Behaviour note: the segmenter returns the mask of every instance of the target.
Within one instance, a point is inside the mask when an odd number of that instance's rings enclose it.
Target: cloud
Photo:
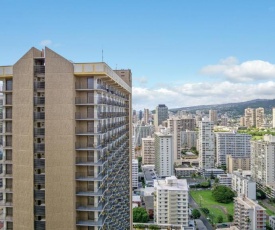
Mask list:
[[[176,108],[188,106],[200,105],[204,105],[224,103],[239,102],[256,99],[274,99],[275,81],[270,81],[254,84],[229,82],[228,80],[223,82],[211,83],[193,83],[183,84],[179,86],[156,88],[133,87],[133,108],[138,110],[146,108],[153,109],[159,104],[166,104],[170,108]]]
[[[140,85],[140,86],[144,86],[148,83],[148,79],[147,78],[143,76],[143,77],[136,78],[132,79]]]
[[[223,60],[222,60],[216,65],[209,65],[201,69],[201,73],[206,75],[215,76],[225,77],[228,81],[237,82],[246,82],[275,79],[275,65],[265,61],[259,60],[245,61],[247,62],[239,63],[235,57],[229,57]]]
[[[39,44],[42,46],[49,46],[53,44],[54,43],[50,40],[42,40]]]

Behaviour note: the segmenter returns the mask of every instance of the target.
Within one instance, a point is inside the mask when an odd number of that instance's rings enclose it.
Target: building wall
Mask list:
[[[24,55],[13,67],[13,125],[12,129],[13,133],[13,140],[17,140],[12,142],[13,147],[12,152],[13,150],[13,229],[28,230],[34,229],[34,168],[33,164],[34,160],[33,151],[34,146],[33,137],[33,84],[34,66],[33,57],[41,56],[41,52],[33,48],[29,52]]]
[[[146,165],[147,164],[151,165],[154,164],[155,164],[155,139],[153,138],[142,138],[142,148],[141,152],[142,156],[142,164]]]
[[[73,73],[74,71],[72,63],[63,58],[46,47],[46,60],[45,93],[45,147],[46,165],[45,169],[46,177],[46,189],[45,194],[47,203],[46,206],[46,227],[50,229],[75,229],[75,187],[75,137],[75,81]]]
[[[228,173],[233,173],[233,171],[235,171],[239,169],[246,170],[250,170],[251,168],[251,160],[250,156],[244,157],[236,157],[229,155],[227,155],[226,158],[226,165]]]

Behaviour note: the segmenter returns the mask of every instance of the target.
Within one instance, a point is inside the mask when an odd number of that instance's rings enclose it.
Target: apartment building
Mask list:
[[[275,229],[275,216],[269,216],[269,224],[272,229]]]
[[[171,117],[173,118],[168,119],[168,128],[169,128],[172,135],[173,135],[173,139],[174,143],[173,142],[174,148],[174,161],[181,161],[181,132],[187,129],[192,131],[195,130],[195,119],[189,118]]]
[[[275,184],[275,166],[274,168],[275,162],[275,137],[271,135],[265,135],[263,140],[255,140],[251,141],[251,170],[253,179],[258,183],[263,185],[267,185],[274,186]]]
[[[155,164],[155,139],[150,137],[146,138],[142,138],[142,150],[141,148],[142,164],[145,165],[151,165]]]
[[[222,185],[226,186],[231,187],[232,182],[232,178],[231,174],[219,174],[218,176],[217,174],[218,181],[219,179],[219,184]]]
[[[214,129],[214,124],[213,122],[208,120],[209,119],[205,119],[199,123],[198,149],[199,151],[199,168],[202,170],[215,168],[215,145],[214,132],[213,127]]]
[[[150,117],[150,114],[149,109],[144,109],[144,118],[143,116],[145,125],[148,124],[149,124],[150,119],[149,115]]]
[[[156,111],[154,119],[154,123],[156,130],[158,127],[158,126],[162,124],[162,122],[168,119],[168,107],[164,104],[160,104],[156,107]]]
[[[245,116],[244,114],[245,122],[245,126],[249,128],[257,126],[256,125],[256,118],[255,109],[251,108],[247,108],[246,110],[245,108]]]
[[[154,180],[155,196],[155,212],[154,210],[156,224],[170,224],[177,225],[185,227],[188,227],[188,190],[187,181],[184,179],[178,179],[174,176],[168,177],[164,180]]]
[[[158,177],[168,177],[174,174],[174,165],[173,144],[173,136],[170,134],[165,130],[161,133],[162,132],[156,132],[155,135],[155,167]]]
[[[251,160],[250,155],[248,156],[238,156],[226,155],[226,162],[227,172],[229,173],[233,173],[233,171],[235,171],[239,169],[244,170],[250,170],[251,168]]]
[[[245,121],[245,117],[243,116],[241,117],[240,118],[239,125],[242,127],[246,126]]]
[[[152,136],[153,134],[155,129],[153,125],[146,125],[138,124],[134,124],[134,134],[135,138],[134,143],[135,141],[135,146],[141,146],[142,142],[142,138],[147,138],[145,137]]]
[[[221,121],[220,125],[223,126],[227,127],[228,125],[228,117],[227,116],[223,116],[221,117]]]
[[[250,145],[251,135],[231,132],[217,132],[216,134],[215,132],[216,146],[216,162],[217,166],[227,165],[226,164],[226,156],[229,155],[236,157],[245,157],[250,156]]]
[[[218,118],[217,114],[217,110],[209,110],[209,121],[211,121],[215,124],[213,125],[217,125]]]
[[[131,188],[132,184],[131,167],[132,160],[131,153],[131,125],[130,121],[131,105],[131,70],[125,70],[115,73],[106,63],[72,63],[48,48],[42,51],[32,48],[12,66],[0,66],[0,78],[3,83],[4,106],[1,119],[3,123],[3,156],[1,160],[2,170],[0,174],[2,198],[0,207],[3,211],[0,218],[4,223],[4,229],[36,230],[41,229],[77,229],[81,230],[96,229],[129,229],[132,221],[131,214]]]
[[[133,189],[138,188],[138,160],[136,159],[132,159],[132,187]]]
[[[257,182],[253,181],[251,171],[245,170],[237,170],[232,173],[232,184],[231,186],[232,190],[236,192],[238,196],[240,196],[244,195],[250,199],[255,200],[256,200],[256,183]]]
[[[249,230],[265,230],[266,228],[266,216],[265,209],[254,201],[244,196],[240,197],[238,197],[234,198],[234,225],[240,229]]]
[[[257,108],[255,111],[256,119],[256,128],[260,128],[264,123],[265,114],[264,113],[264,108],[260,107],[261,108]]]
[[[198,136],[198,132],[197,131],[193,131],[185,130],[187,131],[182,131],[180,132],[181,140],[181,147],[191,149],[192,147],[196,147],[197,145]]]

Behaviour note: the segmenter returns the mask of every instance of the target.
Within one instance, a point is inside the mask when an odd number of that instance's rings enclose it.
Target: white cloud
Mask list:
[[[53,44],[54,43],[50,40],[42,40],[39,44],[42,46],[49,46]]]
[[[224,103],[239,102],[256,99],[271,99],[275,98],[274,94],[275,90],[275,82],[271,81],[260,83],[255,84],[239,83],[224,81],[225,82],[211,83],[191,83],[185,84],[178,86],[155,89],[152,89],[140,87],[133,87],[133,109],[139,109],[148,108],[153,109],[160,103],[166,104],[170,108],[176,108],[188,106],[199,105],[204,105]]]
[[[258,60],[247,61],[242,63],[238,63],[238,60],[234,57],[230,57],[223,60],[221,60],[219,64],[215,65],[209,65],[201,69],[201,73],[206,75],[210,75],[224,77],[228,80],[234,82],[246,82],[270,79],[275,79],[275,65],[266,61]]]

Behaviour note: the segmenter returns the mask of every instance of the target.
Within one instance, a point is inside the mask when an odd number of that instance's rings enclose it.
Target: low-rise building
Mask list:
[[[234,171],[232,174],[232,184],[231,186],[232,190],[236,192],[238,196],[244,195],[250,199],[255,200],[256,198],[256,182],[254,181],[253,180],[251,176],[251,171],[247,171],[239,170],[238,171]]]
[[[193,168],[175,168],[175,174],[177,178],[182,177],[191,177],[193,173],[194,174],[198,172],[198,170],[194,168]]]
[[[220,185],[224,185],[230,187],[231,187],[232,179],[232,178],[231,174],[221,174],[217,175],[218,180],[219,178],[219,183]]]
[[[211,169],[205,169],[203,172],[203,176],[206,177],[210,177],[212,176],[217,177],[217,175],[224,174],[224,170],[215,168]]]
[[[156,224],[170,224],[177,225],[185,227],[188,227],[188,187],[186,179],[177,179],[174,175],[163,180],[154,180],[155,196],[155,220]]]
[[[251,157],[249,156],[237,156],[227,155],[226,158],[226,165],[228,173],[233,173],[233,171],[235,171],[239,169],[246,170],[250,170],[251,166]]]
[[[266,215],[265,210],[264,208],[254,201],[244,196],[240,197],[238,197],[234,198],[234,225],[240,229],[255,230],[265,230],[266,228]]]

